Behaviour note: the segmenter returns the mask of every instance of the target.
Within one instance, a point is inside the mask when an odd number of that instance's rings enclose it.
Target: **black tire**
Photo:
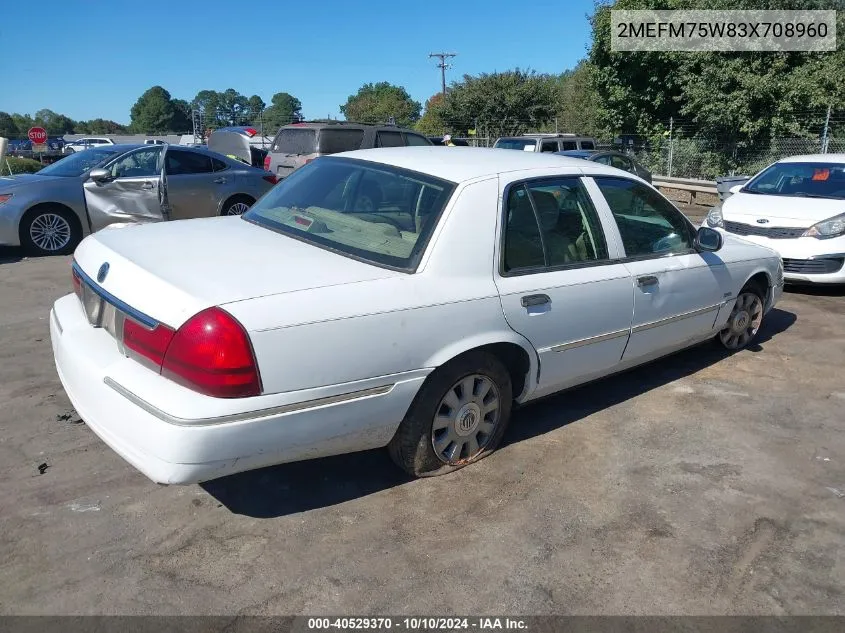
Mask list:
[[[221,209],[221,216],[240,215],[246,210],[244,210],[239,213],[232,212],[233,207],[244,204],[248,207],[251,207],[255,202],[255,200],[249,196],[244,194],[238,194],[226,200]]]
[[[762,323],[765,308],[766,292],[756,281],[749,281],[739,292],[736,303],[728,319],[727,326],[714,337],[714,341],[729,352],[736,352],[746,348],[756,340]],[[734,327],[737,322],[734,316],[741,317],[739,313],[744,311],[750,320],[748,327],[738,327],[743,325],[740,318],[738,325]],[[744,297],[756,296],[756,303],[752,300],[747,307],[740,307],[740,303]],[[744,331],[748,336],[738,334]]]
[[[474,351],[463,355],[442,366],[429,376],[414,399],[406,415],[388,446],[389,453],[394,462],[409,474],[418,477],[442,475],[476,462],[493,452],[499,445],[509,422],[512,406],[512,386],[509,373],[501,361],[493,355],[482,351]],[[436,453],[433,444],[434,420],[444,397],[461,379],[478,374],[493,383],[498,391],[499,402],[497,423],[478,453],[454,463],[445,463]]]
[[[19,234],[22,247],[30,254],[38,256],[63,255],[72,253],[82,238],[82,230],[78,219],[74,213],[63,207],[55,205],[42,205],[27,211],[21,219],[19,227]],[[44,228],[51,225],[55,226],[55,239],[44,239]]]

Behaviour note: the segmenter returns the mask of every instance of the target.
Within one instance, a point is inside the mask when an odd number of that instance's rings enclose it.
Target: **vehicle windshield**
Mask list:
[[[74,153],[40,170],[37,174],[42,175],[64,177],[75,177],[80,176],[118,152],[118,150],[111,147],[107,148],[100,148],[90,149]]]
[[[536,140],[532,139],[510,138],[501,138],[495,143],[494,148],[518,150],[529,151],[536,147]]]
[[[315,129],[307,128],[283,128],[278,133],[273,143],[272,151],[289,154],[311,154],[317,152],[317,137]]]
[[[415,271],[430,236],[442,211],[454,189],[454,183],[388,165],[336,157],[322,157],[295,171],[256,203],[242,218],[246,220],[295,238],[374,264],[410,272]]]
[[[845,163],[804,162],[784,162],[770,166],[744,186],[741,192],[748,193],[785,196],[838,199],[845,199]]]

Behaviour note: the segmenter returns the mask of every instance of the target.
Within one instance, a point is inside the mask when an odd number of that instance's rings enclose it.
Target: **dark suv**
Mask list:
[[[381,147],[426,146],[432,145],[428,138],[416,132],[391,125],[366,124],[341,121],[334,122],[303,122],[290,124],[280,128],[264,161],[264,168],[282,178],[317,157],[347,151]]]

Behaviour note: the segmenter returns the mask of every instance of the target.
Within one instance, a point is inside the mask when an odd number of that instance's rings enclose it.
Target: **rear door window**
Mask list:
[[[317,143],[317,137],[315,129],[303,128],[284,128],[280,130],[275,139],[271,151],[288,154],[311,154],[316,153]]]
[[[344,129],[325,129],[320,131],[318,142],[318,153],[330,154],[360,149],[363,139],[364,133],[363,129],[346,128]]]
[[[554,152],[558,151],[558,145],[557,141],[542,141],[540,152]]]
[[[427,139],[419,135],[407,133],[405,134],[406,142],[407,146],[427,146],[431,144]]]
[[[379,131],[377,137],[376,147],[400,147],[404,146],[401,133],[397,132],[383,131]]]
[[[165,160],[166,164],[166,173],[169,175],[179,175],[209,173],[213,171],[211,159],[209,156],[193,152],[169,149],[166,154]]]
[[[562,149],[565,151],[574,150],[578,149],[577,144],[575,141],[562,141]]]
[[[581,149],[591,149],[589,150],[595,149],[595,144],[591,141],[581,141]]]

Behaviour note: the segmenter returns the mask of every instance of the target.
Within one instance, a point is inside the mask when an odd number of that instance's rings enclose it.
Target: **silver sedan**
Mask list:
[[[71,253],[84,236],[111,224],[145,222],[241,214],[276,183],[276,178],[267,172],[205,149],[164,145],[111,145],[77,152],[33,174],[0,178],[0,245],[23,246],[31,253],[41,255]]]

